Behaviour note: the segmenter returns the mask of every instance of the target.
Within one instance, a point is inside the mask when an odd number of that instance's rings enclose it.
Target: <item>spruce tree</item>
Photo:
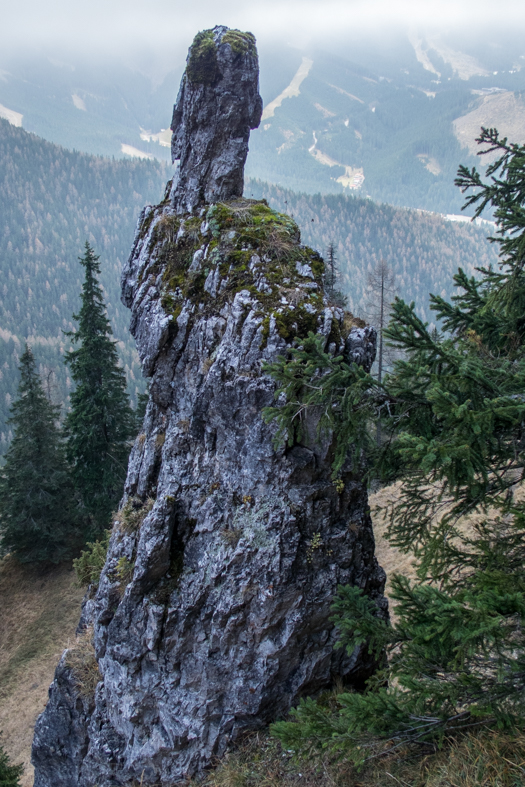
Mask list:
[[[20,779],[24,770],[23,765],[15,765],[11,764],[10,759],[0,743],[0,787],[20,787]]]
[[[356,587],[341,588],[334,605],[334,620],[348,654],[364,642],[377,655],[386,652],[389,658],[365,694],[340,694],[337,711],[308,700],[295,711],[295,722],[279,722],[274,729],[287,748],[308,749],[313,744],[345,752],[359,762],[414,745],[420,752],[449,734],[481,725],[514,728],[525,725],[525,506],[518,492],[525,475],[525,146],[510,144],[493,129],[483,129],[478,141],[499,156],[487,169],[488,182],[484,182],[476,169],[460,168],[456,184],[471,192],[466,205],[476,205],[475,215],[492,206],[498,230],[492,240],[500,246],[500,269],[478,269],[478,277],[469,279],[460,269],[454,280],[458,291],[450,303],[435,295],[431,304],[440,321],[441,331],[433,330],[416,315],[414,307],[396,298],[386,338],[405,353],[382,382],[324,350],[322,338],[314,336],[267,368],[280,384],[276,395],[286,394],[285,406],[268,410],[267,417],[278,421],[281,434],[293,442],[300,434],[300,418],[307,407],[316,407],[321,414],[321,428],[333,432],[335,474],[351,450],[366,450],[376,471],[383,469],[385,479],[402,479],[399,496],[391,503],[389,537],[394,545],[415,555],[419,578],[415,583],[394,575],[392,597],[397,602],[395,626],[390,627],[381,619],[373,602]],[[388,439],[378,450],[366,425],[380,420]]]
[[[75,387],[71,397],[71,410],[66,419],[67,451],[76,488],[80,494],[88,521],[86,536],[97,537],[108,525],[111,512],[119,502],[126,473],[130,439],[133,435],[133,415],[126,390],[125,374],[119,364],[117,349],[106,313],[102,290],[97,278],[100,273],[100,263],[91,246],[86,241],[84,257],[78,258],[86,273],[81,295],[81,308],[74,318],[78,323],[78,330],[67,334],[76,347],[66,354],[66,362],[70,368]]]
[[[380,385],[382,382],[384,369],[392,359],[391,354],[387,352],[384,340],[384,333],[390,318],[390,311],[395,292],[395,275],[392,269],[382,257],[373,270],[369,272],[367,278],[368,296],[366,304],[366,316],[377,331],[378,349],[376,357],[377,379]],[[380,447],[382,438],[380,420],[378,419],[376,425],[376,442]]]
[[[17,400],[12,404],[10,422],[14,428],[14,436],[6,456],[6,461],[0,476],[0,533],[2,552],[12,552],[21,562],[45,561],[58,562],[69,554],[75,542],[77,519],[73,484],[67,466],[62,438],[58,425],[58,409],[46,398],[31,349],[27,344],[20,360],[20,381]]]

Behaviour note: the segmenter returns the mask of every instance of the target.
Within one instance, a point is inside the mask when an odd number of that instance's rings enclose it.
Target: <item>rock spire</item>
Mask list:
[[[313,330],[324,337],[326,348],[369,367],[375,355],[375,331],[327,301],[323,288],[324,263],[318,253],[302,245],[296,222],[266,205],[240,196],[249,129],[260,117],[254,41],[250,36],[218,27],[194,41],[174,116],[174,151],[182,159],[179,181],[159,205],[142,210],[131,254],[122,274],[122,291],[145,375],[150,378],[150,397],[142,429],[132,449],[121,510],[115,518],[106,561],[99,580],[86,594],[77,645],[65,652],[56,672],[46,709],[36,724],[34,743],[35,787],[84,787],[138,784],[171,787],[208,766],[242,735],[284,715],[299,698],[328,686],[336,675],[359,686],[376,665],[363,646],[350,655],[333,647],[337,636],[330,621],[331,604],[338,585],[351,583],[365,589],[387,616],[383,572],[377,563],[362,466],[349,457],[336,486],[331,477],[331,440],[317,438],[314,419],[306,423],[306,440],[290,447],[274,445],[275,427],[264,422],[261,410],[274,402],[275,385],[262,366]]]
[[[191,211],[201,204],[216,202],[242,196],[244,167],[247,155],[250,130],[259,126],[262,112],[262,100],[259,94],[258,79],[258,61],[254,36],[218,25],[212,30],[203,31],[196,36],[189,50],[186,68],[174,109],[172,123],[172,161],[180,160],[179,175],[173,191],[174,205],[178,213]]]

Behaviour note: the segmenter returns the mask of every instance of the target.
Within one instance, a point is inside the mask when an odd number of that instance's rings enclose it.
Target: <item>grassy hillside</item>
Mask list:
[[[78,622],[83,591],[74,585],[74,573],[70,564],[45,570],[18,564],[7,557],[0,562],[0,604],[2,611],[0,618],[0,731],[3,731],[2,742],[12,761],[25,763],[25,770],[22,782],[23,787],[32,786],[32,769],[30,765],[30,753],[34,723],[46,704],[48,688],[53,678],[54,670],[64,648],[75,639],[75,630]]]

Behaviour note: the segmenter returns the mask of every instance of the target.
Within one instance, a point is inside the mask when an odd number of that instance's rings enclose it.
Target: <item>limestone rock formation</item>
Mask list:
[[[262,112],[262,100],[258,91],[258,61],[254,36],[218,25],[212,30],[203,31],[197,35],[189,51],[187,65],[173,114],[172,125],[172,161],[180,160],[178,181],[174,187],[173,199],[177,212],[193,211],[198,205],[243,196],[243,172],[247,154],[250,130],[259,126]]]
[[[93,694],[87,698],[73,667],[63,658],[52,684],[48,706],[37,723],[34,743],[35,787],[82,787],[141,784],[171,786],[207,766],[241,735],[284,715],[299,698],[329,685],[336,674],[359,686],[375,667],[364,647],[349,656],[334,647],[335,637],[329,609],[338,584],[352,583],[368,591],[387,615],[383,572],[377,563],[362,468],[348,460],[337,489],[331,479],[331,440],[319,441],[312,421],[304,445],[274,446],[275,427],[264,422],[261,410],[274,402],[275,384],[262,367],[311,330],[324,335],[327,347],[369,366],[375,353],[375,332],[327,302],[322,289],[323,261],[315,251],[301,245],[297,226],[290,217],[273,212],[266,203],[227,196],[238,181],[221,179],[216,169],[210,194],[222,197],[194,209],[195,186],[176,186],[174,202],[170,183],[163,203],[142,211],[132,252],[122,276],[123,299],[132,311],[131,327],[146,375],[150,377],[150,398],[143,426],[131,454],[123,504],[113,527],[106,563],[97,588],[91,588],[83,608],[82,627],[92,627],[100,680]],[[215,29],[219,64],[234,56],[226,51],[227,30]],[[239,147],[235,172],[242,172],[246,147]],[[253,117],[250,104],[243,117]]]

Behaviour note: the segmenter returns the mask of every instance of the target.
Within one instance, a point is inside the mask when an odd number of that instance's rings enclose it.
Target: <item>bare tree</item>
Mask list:
[[[367,276],[367,290],[366,313],[367,319],[376,327],[378,335],[377,375],[378,383],[382,381],[385,364],[391,360],[385,348],[383,335],[390,318],[391,305],[396,294],[395,279],[394,271],[382,257],[373,270]],[[377,444],[381,444],[381,427],[378,420],[376,436]]]
[[[330,242],[328,246],[325,262],[324,287],[325,293],[330,303],[345,308],[347,305],[347,298],[344,294],[338,287],[340,272],[337,261],[336,251],[334,243]]]

